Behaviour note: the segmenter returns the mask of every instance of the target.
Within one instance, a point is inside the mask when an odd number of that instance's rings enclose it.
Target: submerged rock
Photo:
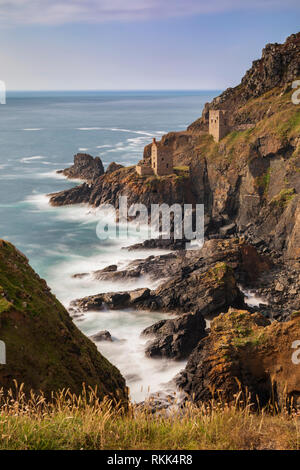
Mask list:
[[[99,331],[99,332],[89,337],[95,342],[106,341],[108,341],[113,342],[110,332],[107,330],[102,330],[104,331]]]
[[[124,168],[124,166],[120,164],[118,164],[115,162],[111,162],[108,166],[106,172],[107,174],[112,173],[115,171],[120,170],[118,169]]]

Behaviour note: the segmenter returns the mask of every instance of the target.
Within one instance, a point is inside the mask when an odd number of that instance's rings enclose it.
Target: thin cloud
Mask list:
[[[274,8],[293,8],[299,9],[299,0],[285,0],[284,7],[282,0],[253,0],[248,2],[236,0],[185,0],[0,0],[0,24],[48,24],[53,25],[71,23],[94,23],[139,21],[205,14],[220,13],[230,11],[262,8],[271,12]]]

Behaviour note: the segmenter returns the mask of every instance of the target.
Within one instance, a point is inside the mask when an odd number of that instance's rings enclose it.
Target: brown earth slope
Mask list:
[[[79,331],[72,321],[68,313],[51,292],[46,283],[31,268],[26,257],[7,242],[0,239],[0,339],[6,343],[6,364],[0,365],[0,386],[6,390],[12,386],[15,378],[19,384],[25,382],[25,389],[42,390],[48,395],[53,391],[64,388],[69,388],[73,393],[81,393],[83,381],[87,386],[97,387],[100,397],[108,395],[117,400],[127,401],[127,392],[125,381],[116,367],[100,354],[94,344]]]

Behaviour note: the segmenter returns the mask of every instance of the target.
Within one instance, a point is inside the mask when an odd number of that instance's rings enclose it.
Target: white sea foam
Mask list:
[[[165,313],[132,311],[131,310],[113,311],[108,310],[97,312],[89,312],[82,321],[78,321],[78,326],[88,335],[94,334],[101,330],[108,329],[113,337],[113,342],[98,342],[97,346],[101,353],[105,355],[113,364],[116,364],[125,378],[130,390],[130,395],[133,400],[138,402],[144,399],[151,393],[171,388],[166,384],[185,366],[186,361],[175,361],[164,359],[150,359],[145,356],[145,344],[149,338],[142,338],[140,335],[143,329],[151,324],[167,317]]]
[[[94,230],[99,217],[112,217],[109,213],[104,214],[103,210],[91,208],[87,205],[80,205],[57,207],[51,207],[48,203],[48,197],[40,194],[32,194],[25,202],[32,205],[35,210],[51,212],[51,217],[64,222],[64,229],[66,233],[54,246],[46,249],[43,255],[49,258],[54,257],[58,259],[54,266],[49,266],[47,270],[47,281],[54,293],[66,307],[73,299],[104,292],[108,292],[135,289],[141,287],[156,288],[161,280],[152,281],[144,277],[132,280],[108,281],[98,281],[90,273],[116,263],[119,269],[123,269],[133,260],[137,258],[144,259],[156,252],[152,250],[132,251],[122,250],[123,247],[146,239],[144,232],[136,232],[134,226],[130,224],[130,238],[125,240],[119,239],[102,242],[95,237],[93,245],[89,242],[90,253],[83,255],[76,252],[69,240],[74,238],[74,243],[78,238],[78,231],[74,234],[70,226],[70,232],[66,230],[66,222],[78,223],[80,227],[85,227],[89,230]],[[156,312],[145,312],[124,310],[108,311],[86,312],[83,317],[77,320],[78,326],[86,335],[94,334],[101,330],[106,329],[110,331],[114,339],[112,343],[101,342],[96,345],[102,353],[114,364],[119,368],[125,377],[130,390],[131,397],[135,401],[143,400],[151,393],[169,388],[168,382],[184,367],[185,363],[168,360],[156,359],[150,359],[145,356],[145,343],[147,339],[140,337],[142,330],[146,327],[164,318],[171,318],[167,314]],[[82,278],[75,278],[73,274],[88,273],[90,274]],[[160,255],[169,251],[158,250]],[[55,223],[52,228],[55,232]]]
[[[150,137],[154,136],[157,133],[150,133],[145,131],[135,130],[126,129],[120,128],[115,128],[97,127],[80,127],[82,128],[77,128],[77,130],[84,131],[98,130],[102,130],[116,132],[122,132],[136,134],[146,135]]]
[[[245,302],[248,306],[253,307],[257,307],[261,304],[263,304],[268,305],[268,301],[262,297],[258,296],[254,291],[246,289],[242,289],[241,286],[239,286],[241,290],[245,295]]]
[[[62,173],[57,173],[57,170],[53,170],[51,171],[44,172],[40,172],[33,174],[31,174],[31,177],[36,179],[45,178],[56,179],[60,179],[67,180],[67,177]],[[83,181],[82,179],[76,178],[69,180],[69,181],[75,184],[78,183],[82,183]],[[53,163],[49,163],[47,164],[51,164]]]
[[[25,157],[21,159],[21,162],[26,163],[31,163],[31,161],[37,160],[41,160],[46,157],[42,156],[31,156],[29,157]]]
[[[25,131],[39,131],[43,129],[41,128],[25,128],[21,130]]]

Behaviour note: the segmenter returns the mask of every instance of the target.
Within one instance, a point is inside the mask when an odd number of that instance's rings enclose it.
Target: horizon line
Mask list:
[[[133,89],[127,88],[129,89],[7,89],[5,93],[26,92],[129,92],[140,91],[144,92],[173,91],[221,91],[225,88],[159,88],[155,89],[147,88],[139,88]]]

